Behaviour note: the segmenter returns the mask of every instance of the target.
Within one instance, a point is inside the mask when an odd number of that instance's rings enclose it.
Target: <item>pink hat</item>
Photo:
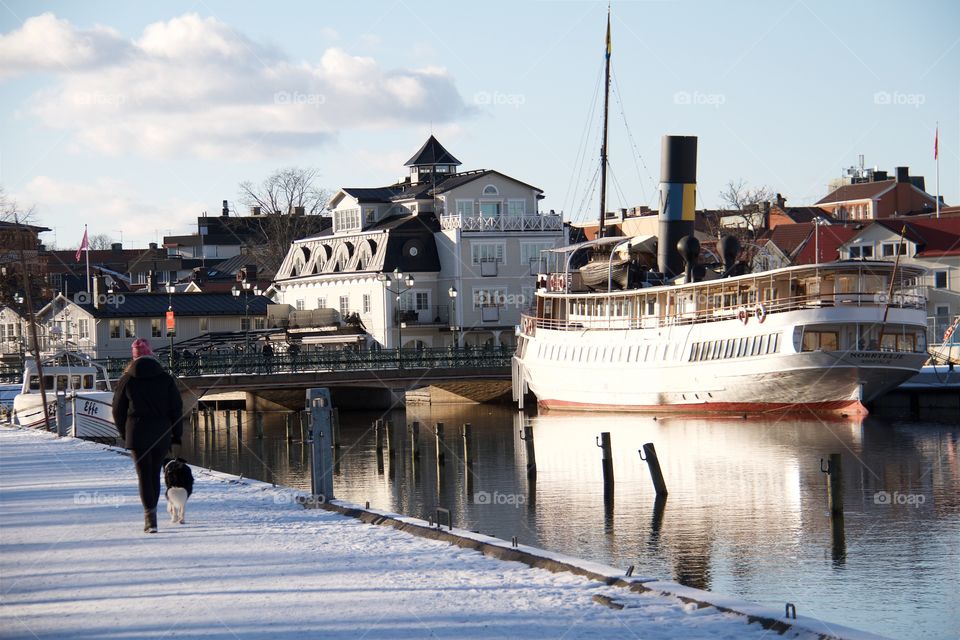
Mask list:
[[[132,344],[131,349],[133,358],[138,358],[144,356],[152,356],[153,353],[149,343],[146,339],[138,338]]]

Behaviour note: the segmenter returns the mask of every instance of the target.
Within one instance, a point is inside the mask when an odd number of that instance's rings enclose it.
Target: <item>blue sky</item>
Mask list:
[[[588,197],[586,176],[577,179],[578,153],[587,130],[588,176],[596,165],[598,118],[588,119],[602,65],[605,2],[356,2],[352,3],[118,2],[10,2],[0,3],[0,185],[23,206],[35,206],[38,223],[57,229],[44,238],[64,248],[78,244],[83,224],[134,247],[188,229],[203,210],[216,214],[224,197],[235,202],[241,180],[260,180],[276,168],[295,165],[319,168],[324,186],[380,186],[404,174],[402,164],[432,131],[468,168],[494,168],[545,189],[543,205],[577,219],[596,216],[596,196]],[[615,178],[607,208],[654,203],[661,134],[699,135],[698,206],[719,206],[718,193],[729,179],[739,179],[783,193],[789,204],[810,204],[825,195],[827,183],[863,154],[867,165],[889,170],[905,164],[935,192],[934,127],[940,121],[941,192],[950,205],[960,200],[960,4],[954,2],[622,2],[613,4],[613,63],[617,91],[611,107],[611,165]]]

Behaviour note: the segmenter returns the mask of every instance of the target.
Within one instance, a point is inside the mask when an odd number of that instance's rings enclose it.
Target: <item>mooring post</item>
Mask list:
[[[66,397],[65,393],[58,393],[56,396],[56,411],[55,415],[57,435],[60,436],[65,436],[69,434],[69,431],[66,422]],[[74,433],[76,433],[76,425],[78,421],[78,417],[75,412],[73,416],[74,429]]]
[[[463,442],[463,458],[468,464],[472,462],[473,451],[471,446],[472,438],[472,427],[471,423],[464,423],[461,430],[461,434]]]
[[[333,423],[332,429],[333,445],[334,449],[339,449],[341,445],[340,428],[340,417],[338,408],[334,408],[332,417]]]
[[[393,424],[391,420],[385,420],[385,430],[387,441],[388,455],[391,460],[395,457],[396,443],[397,438],[393,430]]]
[[[609,432],[602,432],[597,440],[597,445],[602,451],[602,468],[605,498],[612,493],[614,486],[614,472],[613,468],[611,440]]]
[[[668,496],[668,491],[663,476],[658,457],[653,443],[645,443],[640,453],[641,459],[647,462],[653,484],[658,498]]]
[[[308,409],[304,409],[298,413],[300,423],[301,439],[302,443],[307,441],[306,430],[306,426],[308,413]]]
[[[293,413],[287,413],[285,417],[286,429],[286,441],[290,443],[293,439]]]
[[[196,434],[198,430],[199,426],[199,413],[197,407],[194,407],[191,411],[191,421],[193,433]]]
[[[376,442],[376,450],[381,456],[384,446],[384,421],[381,419],[376,419],[373,424]]]
[[[320,501],[328,501],[334,498],[333,487],[332,418],[330,395],[329,390],[325,388],[313,388],[307,390],[306,395],[309,413],[310,440],[312,445],[311,450],[311,492],[314,499]]]
[[[527,464],[527,477],[530,479],[535,479],[537,475],[537,466],[535,453],[534,436],[533,428],[529,426],[524,426],[521,437],[524,441],[525,445],[525,452]]]
[[[263,439],[264,435],[264,416],[262,412],[255,412],[255,419],[256,437],[259,439]]]
[[[845,564],[846,552],[843,495],[842,454],[830,454],[826,468],[823,467],[823,459],[821,459],[821,470],[828,475],[828,499],[831,521],[832,545],[832,557],[835,564]]]
[[[238,445],[239,447],[242,443],[243,414],[241,410],[237,410],[237,433]]]
[[[439,422],[435,424],[436,447],[436,457],[438,466],[445,464],[445,448],[444,423]]]
[[[230,411],[225,409],[224,413],[225,419],[224,417],[226,433],[227,432],[229,434],[231,423]]]

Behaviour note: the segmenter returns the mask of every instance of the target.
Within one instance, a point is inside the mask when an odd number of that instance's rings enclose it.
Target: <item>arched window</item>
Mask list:
[[[495,196],[500,194],[496,186],[491,184],[487,184],[483,189],[482,194],[485,196]]]

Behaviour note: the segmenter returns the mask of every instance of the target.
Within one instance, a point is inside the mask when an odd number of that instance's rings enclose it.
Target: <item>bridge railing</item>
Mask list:
[[[342,350],[305,352],[294,355],[284,353],[268,356],[258,353],[175,355],[172,370],[176,376],[183,377],[239,375],[264,375],[294,373],[412,369],[475,368],[508,368],[515,349],[508,347],[494,348],[454,349],[447,348],[364,351]],[[105,363],[111,378],[119,378],[128,361],[113,359]],[[169,366],[167,359],[162,359],[162,364]]]

